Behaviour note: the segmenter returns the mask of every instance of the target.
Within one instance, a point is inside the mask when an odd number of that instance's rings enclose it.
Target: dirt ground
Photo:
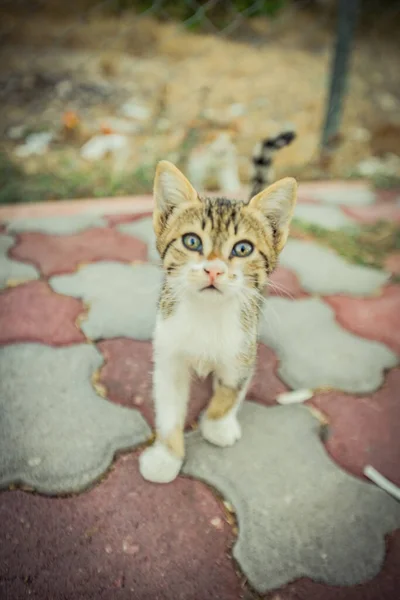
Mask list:
[[[40,189],[49,198],[86,195],[109,195],[149,190],[153,165],[160,158],[174,158],[181,149],[190,123],[201,115],[218,122],[236,124],[239,130],[237,142],[242,180],[247,182],[251,149],[261,137],[272,134],[289,125],[294,126],[298,134],[298,140],[277,157],[277,175],[292,174],[302,179],[357,176],[359,163],[372,156],[391,161],[393,176],[400,178],[400,72],[398,68],[400,40],[389,12],[372,26],[360,28],[356,40],[340,138],[330,163],[320,164],[319,149],[334,38],[334,19],[324,10],[313,11],[291,4],[274,19],[258,18],[243,23],[230,35],[193,32],[170,20],[161,21],[150,15],[139,16],[127,11],[119,15],[102,11],[101,5],[72,1],[56,10],[53,3],[39,3],[36,11],[11,8],[3,12],[1,20],[0,103],[0,131],[4,165],[0,169],[6,173],[8,168],[24,177],[48,177]],[[127,137],[129,150],[123,161],[114,156],[95,163],[81,158],[80,149],[85,142],[100,132],[123,134]],[[47,152],[40,156],[19,157],[16,151],[30,132],[49,131],[54,135]],[[25,200],[36,199],[28,184],[24,188]],[[105,179],[105,170],[113,175]]]

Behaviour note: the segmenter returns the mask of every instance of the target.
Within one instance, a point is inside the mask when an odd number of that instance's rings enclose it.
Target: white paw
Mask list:
[[[215,420],[209,419],[204,415],[200,422],[200,429],[204,439],[213,444],[222,447],[232,446],[241,436],[241,428],[235,415],[229,415]]]
[[[160,483],[168,483],[173,481],[178,475],[183,464],[183,460],[177,457],[171,452],[160,442],[157,441],[150,447],[145,449],[139,458],[139,469],[144,479],[151,482]]]

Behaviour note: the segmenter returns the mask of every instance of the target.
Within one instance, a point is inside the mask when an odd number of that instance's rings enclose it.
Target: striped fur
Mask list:
[[[184,441],[183,430],[190,388],[191,372],[203,377],[213,373],[214,388],[209,407],[201,419],[200,430],[205,439],[218,446],[231,446],[241,437],[241,431],[237,416],[238,411],[252,377],[256,355],[258,323],[263,299],[261,292],[276,265],[279,254],[285,244],[296,199],[296,182],[291,177],[278,181],[246,202],[224,198],[200,198],[194,188],[178,169],[165,160],[158,165],[154,186],[155,204],[153,220],[157,243],[165,274],[164,286],[161,293],[153,343],[154,353],[154,395],[157,435],[155,444],[145,450],[140,459],[140,470],[145,479],[155,482],[171,482],[178,474],[184,459]],[[198,242],[195,251],[186,245],[187,235]],[[234,249],[243,245],[251,250],[239,256]]]
[[[267,138],[257,144],[254,149],[252,158],[253,172],[251,183],[251,191],[250,198],[254,196],[260,192],[273,181],[273,160],[275,153],[284,147],[290,144],[295,140],[296,136],[295,131],[288,131],[280,134],[275,137]]]

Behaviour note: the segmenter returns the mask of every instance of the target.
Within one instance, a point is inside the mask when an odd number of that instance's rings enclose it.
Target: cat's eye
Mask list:
[[[253,246],[249,241],[243,240],[237,243],[236,243],[232,250],[231,256],[238,257],[246,257],[250,255],[253,251]]]
[[[201,252],[202,248],[202,244],[201,240],[199,236],[193,233],[187,233],[182,237],[182,241],[184,245],[188,250]]]

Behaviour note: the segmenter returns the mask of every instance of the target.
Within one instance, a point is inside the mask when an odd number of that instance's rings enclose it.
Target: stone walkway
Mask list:
[[[202,440],[194,425],[210,394],[210,382],[194,382],[187,424],[188,455],[181,478],[164,487],[145,482],[138,472],[138,455],[151,439],[154,422],[151,401],[151,336],[161,278],[150,220],[151,198],[49,204],[0,209],[0,473],[0,597],[6,600],[40,599],[225,600],[394,600],[400,597],[400,502],[364,477],[364,468],[369,465],[400,487],[400,286],[394,282],[389,265],[398,270],[398,256],[389,257],[387,272],[350,264],[334,252],[307,240],[290,239],[274,278],[261,322],[258,367],[241,415],[244,436],[234,448],[216,449]],[[400,221],[399,200],[395,193],[376,196],[362,183],[303,184],[296,217],[330,229],[356,228],[381,220]],[[303,405],[283,405],[292,389],[313,396]]]

